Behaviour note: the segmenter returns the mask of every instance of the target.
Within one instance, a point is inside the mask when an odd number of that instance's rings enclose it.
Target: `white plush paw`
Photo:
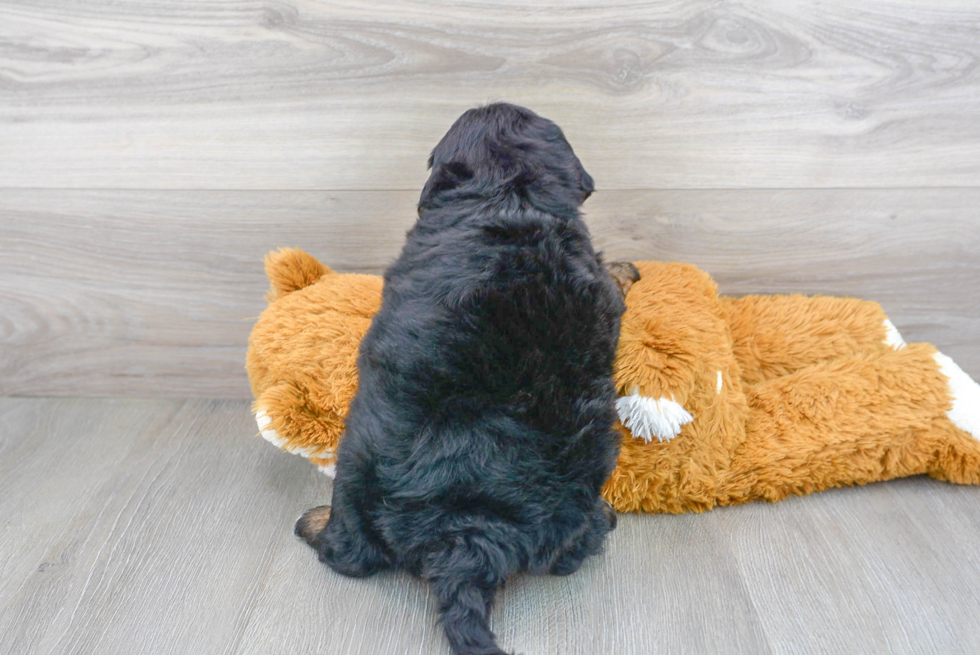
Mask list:
[[[884,324],[886,331],[886,336],[884,343],[896,350],[900,350],[906,346],[906,343],[894,324],[889,319],[885,319]]]
[[[935,358],[940,367],[940,371],[948,378],[952,407],[947,413],[950,420],[958,427],[968,433],[976,439],[980,441],[980,386],[949,357],[940,353],[936,353]]]
[[[261,436],[274,445],[285,451],[305,457],[331,455],[332,451],[328,449],[311,447],[305,447],[291,444],[274,429],[270,427],[271,419],[265,410],[258,410],[255,415],[256,420]]]
[[[326,475],[331,478],[335,478],[336,474],[336,462],[331,463],[326,465],[318,466],[317,469]]]
[[[662,442],[672,439],[680,433],[683,426],[693,421],[693,417],[679,404],[672,399],[664,397],[659,399],[643,396],[635,391],[631,395],[620,397],[616,403],[616,408],[622,424],[635,436],[649,442],[655,437]]]

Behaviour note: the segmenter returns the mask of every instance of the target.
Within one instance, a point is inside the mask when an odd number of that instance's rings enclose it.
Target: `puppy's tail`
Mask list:
[[[500,566],[502,558],[476,548],[463,546],[440,553],[426,575],[431,582],[439,604],[441,623],[455,655],[508,655],[495,644],[495,636],[488,627],[489,612],[496,589],[503,581],[504,572]]]
[[[333,272],[313,257],[300,249],[282,248],[265,255],[265,272],[270,281],[270,290],[266,297],[269,302],[314,283],[324,275]]]
[[[471,582],[463,582],[456,584],[445,580],[439,581],[433,580],[439,602],[442,625],[455,655],[508,655],[496,646],[494,635],[488,627],[489,610],[494,590],[484,588]]]

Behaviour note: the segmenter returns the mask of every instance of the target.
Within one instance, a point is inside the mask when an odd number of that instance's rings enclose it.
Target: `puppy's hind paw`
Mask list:
[[[609,529],[614,530],[617,525],[617,515],[615,510],[610,502],[604,499],[601,499],[603,513],[609,524]]]
[[[315,541],[316,537],[323,531],[330,517],[331,511],[331,506],[325,505],[306,510],[295,524],[294,533],[301,538],[312,547],[316,548]]]

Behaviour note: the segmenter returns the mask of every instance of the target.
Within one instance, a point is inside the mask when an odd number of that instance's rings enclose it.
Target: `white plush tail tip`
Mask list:
[[[287,452],[299,455],[307,458],[316,456],[321,457],[333,454],[331,449],[326,448],[306,447],[290,444],[289,441],[279,435],[275,429],[268,427],[272,421],[265,410],[260,410],[256,412],[255,417],[261,436],[274,445]]]
[[[949,357],[940,353],[936,353],[935,358],[940,367],[940,371],[948,378],[952,407],[946,414],[956,426],[970,434],[976,439],[980,441],[980,385],[967,374]]]
[[[896,350],[899,350],[903,348],[907,345],[897,328],[889,319],[885,319],[884,323],[886,332],[885,344],[890,346]]]
[[[635,392],[631,395],[620,397],[616,403],[616,409],[622,423],[636,437],[641,438],[648,442],[654,437],[663,442],[671,439],[680,433],[682,426],[693,421],[693,417],[679,404],[672,399],[666,398],[654,399]]]

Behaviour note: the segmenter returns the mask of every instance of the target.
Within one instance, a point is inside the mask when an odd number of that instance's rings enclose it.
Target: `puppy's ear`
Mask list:
[[[474,174],[470,167],[463,162],[457,161],[452,161],[443,166],[444,175],[450,176],[458,182],[466,181],[472,178]]]
[[[419,202],[419,212],[425,207],[430,205],[433,196],[442,192],[456,188],[470,180],[474,177],[474,173],[470,167],[463,162],[454,161],[443,164],[439,164],[432,172],[422,191]]]
[[[583,167],[581,170],[581,177],[580,188],[583,194],[582,201],[586,200],[594,191],[594,182],[592,178]]]
[[[457,161],[453,161],[440,165],[433,172],[426,187],[429,192],[433,193],[455,188],[473,178],[474,173],[467,164]]]

